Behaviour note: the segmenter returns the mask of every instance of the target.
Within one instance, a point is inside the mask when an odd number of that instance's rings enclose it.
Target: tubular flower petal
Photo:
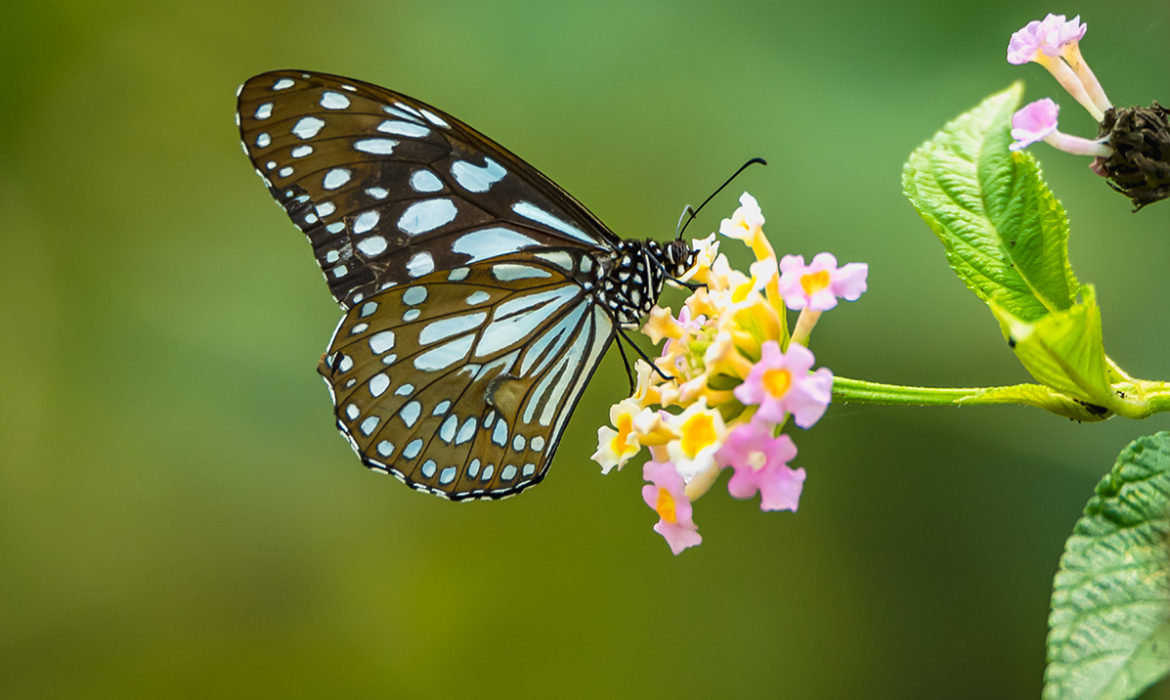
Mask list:
[[[838,268],[836,258],[828,253],[821,253],[813,258],[811,264],[805,265],[803,255],[788,255],[781,259],[779,267],[780,271],[779,290],[788,308],[795,310],[808,309],[815,311],[824,311],[836,306],[839,297],[853,302],[866,290],[868,266],[863,263],[850,263]]]
[[[773,425],[758,419],[738,427],[729,433],[727,439],[717,455],[720,462],[734,469],[734,473],[728,484],[729,493],[734,497],[744,499],[761,493],[761,510],[787,510],[796,511],[806,474],[803,469],[792,469],[787,464],[796,457],[797,449],[788,435],[773,436]]]
[[[682,478],[670,463],[650,461],[645,464],[643,471],[644,479],[650,483],[643,487],[642,493],[645,503],[658,514],[659,518],[653,529],[665,538],[675,556],[687,548],[701,543],[702,539],[692,518],[692,505],[685,492],[685,485]]]
[[[768,341],[762,347],[762,356],[743,383],[734,390],[735,397],[746,405],[759,405],[758,417],[776,423],[781,422],[791,413],[795,423],[802,428],[810,428],[823,414],[831,398],[832,374],[826,367],[811,373],[814,356],[806,347],[792,343],[784,354],[775,341]]]

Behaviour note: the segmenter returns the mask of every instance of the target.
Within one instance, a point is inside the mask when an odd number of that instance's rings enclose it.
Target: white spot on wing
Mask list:
[[[417,355],[414,361],[414,367],[419,370],[435,372],[443,370],[457,363],[466,358],[475,339],[474,335],[467,335],[436,347],[424,353]]]
[[[380,236],[372,236],[358,242],[356,246],[362,253],[368,257],[372,257],[380,254],[386,250],[388,246],[386,239]]]
[[[271,139],[270,135],[266,132],[261,132],[257,137],[255,143],[258,148],[265,148],[271,144]]]
[[[316,136],[325,124],[324,120],[311,116],[307,116],[300,119],[291,130],[294,135],[304,140],[312,138]]]
[[[406,266],[409,275],[413,277],[419,277],[428,274],[434,270],[434,262],[430,252],[421,252],[415,254],[408,262]]]
[[[367,232],[373,228],[378,222],[380,218],[380,213],[376,210],[369,210],[360,214],[354,222],[353,227],[354,234],[362,234]]]
[[[418,338],[419,343],[423,345],[430,344],[449,337],[456,334],[470,332],[478,328],[488,316],[485,311],[440,319],[427,324],[420,332]]]
[[[455,440],[456,444],[462,444],[471,440],[475,434],[477,426],[477,420],[474,416],[467,419],[459,429],[458,433]]]
[[[413,427],[421,412],[421,404],[417,401],[409,401],[399,412],[399,416],[403,422],[408,428]]]
[[[439,191],[443,188],[443,184],[435,174],[428,170],[424,169],[420,169],[412,174],[410,180],[410,186],[416,191],[422,193],[430,193]]]
[[[439,429],[439,437],[445,442],[449,444],[454,440],[459,420],[457,416],[453,414],[445,419]]]
[[[376,375],[369,381],[369,391],[373,397],[379,397],[389,388],[390,382],[388,375],[383,372]]]
[[[394,332],[390,330],[386,330],[378,333],[369,338],[369,345],[373,353],[380,355],[393,348],[395,343],[395,337]]]
[[[338,189],[351,180],[351,171],[345,168],[334,168],[326,173],[322,181],[322,186],[326,189]]]
[[[320,105],[324,108],[334,110],[345,109],[350,106],[350,100],[344,95],[340,93],[331,91],[324,91],[320,100]]]
[[[511,253],[530,246],[538,245],[538,241],[511,229],[500,227],[493,227],[469,232],[456,240],[452,246],[454,252],[472,256],[468,262],[473,262],[500,255]]]
[[[284,90],[293,87],[295,83],[293,80],[286,78],[282,78],[275,83],[272,87],[273,90]]]
[[[314,150],[312,146],[308,145],[303,145],[292,148],[290,155],[294,158],[301,158],[310,155]]]
[[[457,212],[456,206],[450,199],[440,198],[417,202],[409,206],[400,218],[397,224],[398,228],[405,233],[412,235],[417,235],[431,231],[447,224],[455,219]]]
[[[397,141],[390,139],[376,138],[358,140],[354,144],[355,150],[376,155],[388,155],[392,153],[394,148],[398,145]]]
[[[535,255],[537,257],[560,267],[570,273],[573,269],[573,259],[567,252],[561,251],[554,251],[550,252],[542,252]]]
[[[450,126],[447,122],[432,112],[428,110],[420,108],[419,110],[426,119],[435,125],[444,128],[449,128]]]
[[[524,217],[542,224],[584,242],[596,245],[598,241],[585,233],[575,226],[546,211],[527,201],[521,201],[514,204],[512,208],[514,212]]]
[[[427,289],[423,286],[416,286],[408,289],[404,292],[402,298],[403,302],[409,305],[416,305],[423,302],[427,297]]]
[[[492,275],[501,281],[508,282],[523,279],[535,278],[538,279],[551,277],[551,273],[541,268],[528,265],[506,263],[492,266]]]
[[[380,187],[372,187],[365,190],[366,194],[376,199],[385,199],[388,195],[388,190]]]
[[[386,120],[377,127],[377,131],[412,138],[417,138],[424,137],[430,134],[430,129],[423,125],[408,121]]]
[[[469,191],[475,193],[487,192],[492,186],[506,175],[506,170],[492,159],[485,157],[485,166],[477,166],[466,161],[456,161],[451,167],[452,174],[460,186]]]

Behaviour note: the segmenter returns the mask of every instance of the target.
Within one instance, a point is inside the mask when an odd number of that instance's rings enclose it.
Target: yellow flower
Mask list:
[[[688,481],[700,472],[715,465],[715,455],[722,443],[726,432],[724,420],[718,411],[708,407],[705,398],[701,398],[677,416],[672,415],[666,419],[666,423],[670,426],[678,438],[667,444],[667,454],[681,476]]]
[[[638,435],[634,428],[634,418],[643,408],[637,401],[629,397],[610,408],[610,419],[616,430],[605,425],[598,429],[598,447],[592,458],[601,466],[603,475],[609,473],[615,466],[620,469],[628,460],[638,452],[641,446]]]

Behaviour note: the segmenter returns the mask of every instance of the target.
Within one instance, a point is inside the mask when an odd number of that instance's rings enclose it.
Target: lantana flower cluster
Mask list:
[[[1084,59],[1079,45],[1087,30],[1079,15],[1070,20],[1064,15],[1049,14],[1042,20],[1034,20],[1012,34],[1007,51],[1007,62],[1017,65],[1033,62],[1043,66],[1099,124],[1098,137],[1091,140],[1058,131],[1059,107],[1052,99],[1044,98],[1030,103],[1013,114],[1011,134],[1013,139],[1012,150],[1018,150],[1040,141],[1072,154],[1094,156],[1090,166],[1094,172],[1108,179],[1111,186],[1129,197],[1138,208],[1170,196],[1170,112],[1156,102],[1149,107],[1114,108],[1097,78]]]
[[[732,470],[726,487],[733,497],[747,499],[759,494],[761,510],[796,510],[807,473],[791,465],[798,451],[792,438],[781,430],[790,422],[807,430],[821,418],[830,402],[833,376],[828,368],[813,369],[816,360],[807,346],[810,333],[822,313],[836,306],[840,299],[855,301],[866,289],[867,265],[858,262],[839,266],[833,255],[823,252],[807,263],[801,255],[788,255],[779,260],[763,232],[764,218],[754,197],[744,192],[734,216],[721,222],[720,233],[747,246],[755,258],[746,274],[731,267],[715,234],[693,243],[698,253],[695,266],[680,281],[698,283],[675,317],[670,308],[654,307],[642,331],[662,349],[653,366],[642,360],[637,361],[635,394],[610,408],[611,424],[598,429],[598,450],[593,456],[606,474],[647,450],[642,497],[660,518],[653,529],[664,537],[675,554],[702,541],[693,518],[693,502],[714,485],[724,470]],[[801,310],[795,328],[789,333],[786,309]]]

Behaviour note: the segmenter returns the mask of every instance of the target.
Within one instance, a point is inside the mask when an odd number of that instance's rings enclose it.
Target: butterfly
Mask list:
[[[572,196],[526,162],[457,119],[418,100],[372,84],[333,75],[287,70],[258,74],[239,87],[237,117],[244,152],[276,201],[308,239],[333,296],[345,313],[317,367],[333,397],[337,427],[367,467],[393,475],[414,488],[455,500],[502,498],[519,492],[544,478],[575,405],[617,331],[635,326],[655,304],[666,282],[684,276],[697,255],[685,242],[632,241],[619,238]]]

